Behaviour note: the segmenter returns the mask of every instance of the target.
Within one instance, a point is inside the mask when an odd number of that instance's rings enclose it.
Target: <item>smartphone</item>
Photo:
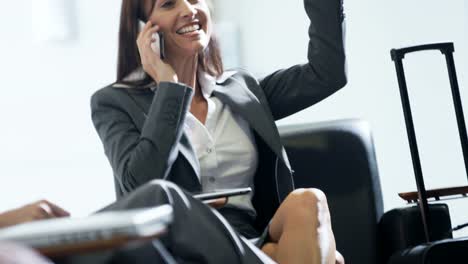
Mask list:
[[[226,189],[218,190],[211,192],[203,193],[199,193],[193,194],[193,197],[203,201],[205,200],[209,200],[233,196],[244,195],[249,193],[253,191],[252,190],[249,186],[248,188],[244,188]]]
[[[155,39],[157,40],[153,43],[151,45],[152,50],[156,53],[159,53],[161,59],[164,60],[165,58],[165,46],[164,33],[162,32],[158,32],[153,35],[154,40]],[[145,25],[145,24],[146,23],[141,20],[139,20],[139,26],[140,32]]]

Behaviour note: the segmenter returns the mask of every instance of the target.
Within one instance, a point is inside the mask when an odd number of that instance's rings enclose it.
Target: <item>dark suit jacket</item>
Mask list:
[[[218,80],[214,95],[247,121],[254,131],[259,154],[259,166],[254,178],[255,192],[253,202],[258,214],[258,229],[263,228],[271,218],[282,201],[294,188],[291,168],[274,121],[290,115],[310,106],[332,94],[346,84],[342,25],[343,17],[341,0],[304,0],[305,8],[311,23],[309,30],[308,63],[275,72],[259,81],[247,72],[240,69],[234,76]],[[189,191],[201,191],[201,185],[197,176],[199,170],[195,155],[187,137],[183,132],[183,122],[190,105],[193,89],[182,84],[161,82],[154,92],[150,89],[134,89],[117,88],[113,85],[103,88],[94,94],[91,101],[92,117],[96,129],[103,143],[106,154],[114,171],[116,190],[119,197],[124,194],[153,179],[164,179],[172,181]]]

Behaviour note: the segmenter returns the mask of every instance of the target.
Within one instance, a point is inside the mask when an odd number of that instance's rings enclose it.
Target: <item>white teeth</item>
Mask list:
[[[178,34],[184,34],[199,30],[200,29],[200,25],[196,24],[194,25],[187,26],[182,28],[177,31]]]

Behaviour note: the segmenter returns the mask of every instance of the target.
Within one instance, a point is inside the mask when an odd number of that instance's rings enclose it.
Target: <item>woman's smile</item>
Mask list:
[[[199,23],[195,22],[196,23],[187,24],[189,25],[184,26],[178,30],[177,31],[176,33],[181,35],[185,35],[189,34],[198,33],[201,28],[201,26]]]
[[[212,24],[210,12],[207,3],[201,0],[194,1],[178,0],[170,0],[166,1],[157,1],[149,19],[155,24],[160,26],[162,32],[166,33],[166,51],[169,57],[176,55],[189,56],[195,55],[206,48],[210,42],[212,29]]]
[[[189,40],[196,41],[200,40],[202,38],[202,34],[205,34],[205,31],[203,29],[201,24],[197,21],[198,22],[193,22],[186,24],[178,29],[176,32],[177,36],[182,37]]]

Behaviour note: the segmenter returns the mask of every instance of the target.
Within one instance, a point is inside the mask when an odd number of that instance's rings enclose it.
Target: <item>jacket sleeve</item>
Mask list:
[[[304,0],[304,4],[306,12],[310,20],[310,24],[308,32],[309,36],[308,53],[308,63],[301,65],[297,65],[287,69],[277,71],[260,80],[260,84],[264,91],[275,119],[277,120],[297,112],[318,102],[332,94],[346,84],[345,61],[343,31],[344,17],[342,5],[342,0]]]
[[[192,91],[190,87],[181,84],[161,82],[158,86],[141,132],[137,128],[125,108],[126,98],[111,90],[116,88],[105,89],[93,95],[91,101],[92,119],[95,127],[103,143],[105,152],[113,169],[116,179],[120,185],[121,190],[126,193],[154,179],[165,178],[177,156],[177,144],[182,134],[184,121],[191,102]]]

